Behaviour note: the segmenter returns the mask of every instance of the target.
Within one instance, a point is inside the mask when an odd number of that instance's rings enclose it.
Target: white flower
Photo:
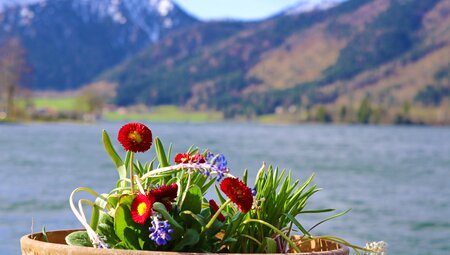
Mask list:
[[[387,255],[387,249],[388,245],[387,243],[383,241],[378,241],[380,242],[376,242],[366,243],[366,244],[365,248],[370,250],[373,251],[368,254],[372,255]]]

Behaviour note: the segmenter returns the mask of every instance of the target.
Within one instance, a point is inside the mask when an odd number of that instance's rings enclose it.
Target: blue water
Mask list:
[[[450,254],[450,128],[427,127],[333,126],[307,125],[275,126],[253,124],[216,123],[212,124],[149,124],[154,134],[166,143],[174,142],[174,151],[184,151],[192,144],[225,154],[235,175],[239,176],[246,167],[253,175],[259,168],[262,161],[293,170],[295,177],[304,180],[312,173],[316,173],[315,184],[324,189],[311,199],[308,208],[334,207],[341,211],[354,208],[349,214],[320,226],[315,234],[333,234],[360,245],[373,240],[383,240],[389,243],[389,254],[402,255]],[[43,225],[49,230],[81,227],[69,209],[68,198],[71,191],[78,186],[89,187],[99,192],[107,192],[114,186],[117,175],[115,168],[103,149],[101,141],[101,130],[106,129],[111,135],[116,145],[115,136],[121,123],[100,123],[95,125],[65,124],[0,125],[0,242],[0,254],[20,254],[19,238],[32,231],[40,232]],[[308,227],[321,218],[306,216],[300,219]],[[150,160],[153,152],[137,156],[141,160]]]

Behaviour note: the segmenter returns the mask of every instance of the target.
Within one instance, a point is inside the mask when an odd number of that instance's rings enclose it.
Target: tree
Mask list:
[[[331,115],[327,112],[326,108],[322,105],[320,105],[317,109],[316,116],[316,120],[320,122],[327,123],[332,121]]]
[[[114,99],[116,95],[116,89],[117,85],[115,83],[111,83],[106,81],[99,81],[87,85],[83,87],[80,91],[80,104],[85,107],[86,112],[91,113],[100,114],[106,104]]]
[[[361,103],[358,110],[357,117],[359,123],[367,124],[370,122],[371,116],[373,112],[372,108],[369,101],[368,97],[365,97]]]
[[[340,121],[343,122],[346,120],[347,115],[347,111],[348,111],[346,106],[344,105],[340,107],[339,114]]]
[[[15,111],[14,100],[15,94],[20,86],[25,82],[26,76],[30,69],[26,59],[26,52],[18,38],[12,38],[0,45],[0,90],[1,94],[0,100],[3,101],[3,107],[5,107],[6,113],[8,118],[15,118]]]

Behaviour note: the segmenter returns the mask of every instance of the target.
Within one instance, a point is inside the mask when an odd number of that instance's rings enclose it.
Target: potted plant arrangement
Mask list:
[[[301,214],[330,212],[335,209],[305,210],[309,198],[319,190],[312,182],[313,175],[302,183],[298,180],[293,180],[291,172],[281,171],[274,167],[263,164],[257,173],[253,185],[249,185],[247,170],[240,179],[235,177],[229,169],[224,155],[192,147],[185,152],[179,153],[171,160],[171,146],[166,150],[159,138],[153,139],[151,130],[143,123],[128,123],[119,130],[118,139],[127,153],[123,160],[114,148],[107,132],[103,131],[102,137],[105,148],[118,170],[119,178],[113,190],[107,194],[99,194],[89,188],[81,187],[76,189],[71,193],[69,201],[72,211],[85,229],[47,232],[21,237],[22,254],[162,254],[166,252],[189,253],[273,253],[330,254],[349,254],[349,248],[353,248],[357,253],[378,254],[385,255],[385,243],[373,243],[363,248],[355,246],[336,236],[312,236],[311,231],[320,224],[347,213],[346,211],[327,218],[307,230],[296,218]],[[151,162],[143,163],[135,159],[136,153],[148,151],[153,146],[157,154]],[[90,200],[81,197],[76,203],[75,196],[81,192],[91,194],[94,198]],[[90,221],[86,218],[85,206],[90,208]],[[216,199],[207,199],[211,194],[215,189]]]

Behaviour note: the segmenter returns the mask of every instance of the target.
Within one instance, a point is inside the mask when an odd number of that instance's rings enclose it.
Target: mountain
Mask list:
[[[15,37],[20,39],[28,54],[28,59],[33,69],[31,88],[37,90],[49,89],[58,90],[66,90],[75,89],[88,82],[99,73],[131,56],[140,50],[155,43],[172,31],[194,24],[198,21],[190,16],[169,0],[55,0],[51,1],[41,1],[32,4],[8,6],[0,13],[0,44],[6,40]]]
[[[256,116],[279,113],[283,113],[296,120],[320,120],[374,122],[450,123],[450,2],[445,0],[349,0],[331,8],[300,13],[290,12],[259,22],[242,25],[233,32],[229,24],[206,23],[172,34],[152,47],[101,75],[99,79],[113,80],[119,83],[117,103],[124,105],[142,103],[149,105],[164,104],[176,104],[195,109],[214,109],[223,111],[227,117],[244,116]],[[221,29],[228,29],[229,34],[223,35]],[[195,46],[190,51],[186,48],[187,44]],[[126,93],[130,91],[140,91],[135,94]]]

